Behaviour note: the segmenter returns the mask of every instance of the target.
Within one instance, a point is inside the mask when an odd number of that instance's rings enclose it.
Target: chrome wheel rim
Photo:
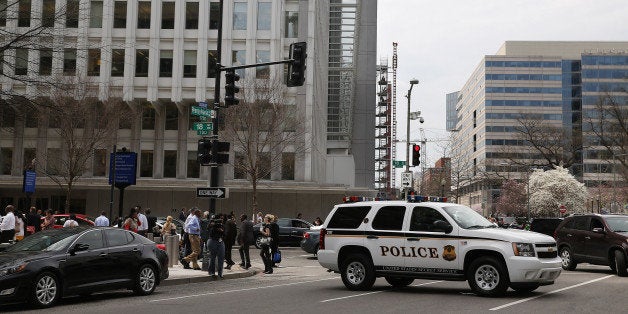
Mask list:
[[[351,262],[348,266],[346,272],[347,278],[350,283],[354,285],[358,285],[364,281],[366,274],[366,270],[363,264],[359,262]]]
[[[143,291],[147,292],[152,290],[155,284],[155,274],[151,267],[144,267],[141,271],[139,276],[139,280],[140,286],[141,287]]]
[[[475,281],[478,287],[483,290],[488,291],[495,289],[500,282],[500,278],[498,270],[494,266],[490,265],[483,265],[475,271]]]
[[[47,305],[51,303],[56,298],[58,287],[55,279],[48,275],[40,278],[36,285],[35,292],[37,300],[43,305]]]
[[[570,254],[568,250],[565,249],[561,251],[561,259],[563,268],[568,268],[571,262]]]

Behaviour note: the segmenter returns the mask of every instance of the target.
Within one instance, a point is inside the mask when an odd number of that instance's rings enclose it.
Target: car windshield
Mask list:
[[[606,221],[611,230],[615,232],[628,232],[628,216],[619,216],[617,217],[606,217]]]
[[[54,232],[57,230],[51,230],[51,232],[45,231],[39,232],[29,236],[9,247],[4,251],[9,252],[34,251],[55,251],[60,250],[68,246],[79,235],[74,232]]]
[[[447,206],[443,207],[444,211],[462,228],[467,229],[494,228],[495,225],[475,211],[468,207],[459,205],[454,206]]]

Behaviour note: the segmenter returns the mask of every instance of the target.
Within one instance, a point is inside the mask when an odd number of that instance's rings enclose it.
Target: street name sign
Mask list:
[[[223,187],[198,187],[197,190],[197,197],[219,198],[223,199],[227,198],[228,190],[227,188]]]
[[[393,163],[394,168],[403,168],[405,165],[405,161],[400,161],[394,160]]]
[[[412,185],[412,172],[403,172],[401,175],[401,186],[404,188],[411,187]]]
[[[215,112],[216,111],[205,108],[197,106],[192,106],[191,109],[191,114],[196,116],[205,117],[210,117],[214,118],[215,116]]]
[[[201,136],[209,135],[211,131],[207,130],[198,130],[197,133],[197,135],[203,135]]]
[[[200,131],[212,131],[213,129],[213,123],[211,122],[195,122],[193,125],[193,130]]]

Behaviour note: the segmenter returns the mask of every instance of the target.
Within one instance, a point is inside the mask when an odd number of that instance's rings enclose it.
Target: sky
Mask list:
[[[494,55],[505,41],[628,41],[628,0],[378,0],[377,60],[388,60],[388,64],[392,66],[393,42],[398,42],[397,65],[397,140],[405,140],[406,132],[407,93],[410,79],[419,79],[419,84],[413,87],[411,95],[411,111],[420,111],[425,121],[422,125],[416,120],[411,122],[410,140],[417,141],[421,139],[420,128],[424,129],[427,140],[447,139],[449,135],[445,128],[445,95],[459,90],[485,55]],[[429,142],[422,151],[429,150],[427,166],[433,166],[435,161],[443,155],[447,141]],[[397,144],[397,160],[405,160],[404,142]],[[401,180],[398,170],[397,186]]]

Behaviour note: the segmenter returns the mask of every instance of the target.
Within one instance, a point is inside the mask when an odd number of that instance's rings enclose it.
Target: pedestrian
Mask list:
[[[30,207],[29,213],[27,217],[27,235],[29,235],[39,231],[41,231],[41,215],[37,213],[39,212],[38,211],[35,206],[31,206],[33,207]]]
[[[225,257],[225,261],[227,265],[224,269],[230,269],[236,263],[232,259],[232,248],[235,242],[237,235],[237,226],[234,219],[233,215],[229,214],[225,223],[224,227]]]
[[[257,223],[263,223],[264,221],[264,216],[263,216],[261,211],[257,213],[256,222]]]
[[[182,261],[183,257],[188,256],[192,252],[191,248],[191,244],[189,240],[189,231],[187,227],[193,218],[194,214],[192,210],[193,209],[190,209],[189,214],[184,220],[183,218],[184,224],[182,231],[182,240],[180,243],[182,254],[181,252],[180,257]]]
[[[137,233],[145,237],[147,236],[148,228],[148,221],[146,216],[143,211],[144,211],[140,206],[136,206],[137,216],[138,219],[140,223],[138,225],[138,229]]]
[[[302,213],[298,213],[296,219],[302,219]]]
[[[161,234],[164,244],[167,236],[174,235],[176,234],[176,227],[172,221],[173,221],[173,217],[171,216],[167,216],[166,221],[163,226],[161,230]]]
[[[24,217],[22,213],[18,211],[18,212],[15,213],[15,221],[16,219],[15,226],[15,241],[20,241],[24,238],[25,224],[26,219]]]
[[[5,215],[0,223],[0,243],[6,243],[13,240],[15,234],[16,220],[14,212],[13,214],[14,209],[14,205],[7,205],[5,208]]]
[[[76,221],[76,217],[74,213],[72,213],[69,215],[69,219],[66,220],[63,226],[63,228],[70,227],[78,227],[78,222]]]
[[[208,254],[207,247],[206,249],[208,238],[209,240],[209,224],[210,226],[209,212],[205,211],[202,216],[201,221],[200,219],[201,233],[200,231],[201,239],[201,252],[199,256],[203,257],[207,256],[203,254]],[[207,265],[202,266],[206,268]]]
[[[185,269],[190,269],[189,263],[192,262],[192,268],[195,270],[201,270],[198,264],[197,259],[199,255],[200,251],[200,225],[199,220],[201,216],[201,212],[198,208],[194,208],[190,210],[191,214],[191,219],[187,220],[185,226],[188,231],[188,237],[191,247],[191,253],[183,258],[182,263]]]
[[[108,227],[109,225],[109,220],[106,216],[106,215],[105,211],[102,211],[100,216],[96,218],[94,222],[96,227]]]
[[[313,223],[315,227],[316,226],[320,226],[322,225],[322,221],[320,217],[316,217],[316,218]]]
[[[239,265],[244,268],[247,269],[251,267],[250,258],[249,246],[254,244],[254,235],[253,224],[248,218],[246,214],[240,216],[241,225],[239,233],[237,239],[240,246],[239,251],[241,259],[241,263]]]
[[[187,216],[187,211],[185,207],[182,207],[180,212],[179,213],[179,220],[184,221],[186,220]]]
[[[223,267],[225,252],[225,248],[223,240],[224,236],[224,229],[222,215],[220,214],[210,221],[210,231],[208,243],[207,247],[209,251],[209,265],[208,272],[211,277],[216,279],[216,272],[219,278],[223,279]]]
[[[45,216],[42,223],[41,224],[41,230],[47,230],[52,229],[54,228],[55,220],[52,209],[49,209],[45,211]]]
[[[125,220],[123,224],[123,228],[126,230],[129,230],[137,233],[140,222],[139,222],[137,213],[133,207]]]
[[[147,227],[148,225],[147,232],[150,233],[152,233],[154,237],[155,236],[155,232],[154,232],[156,225],[157,221],[157,217],[153,215],[150,208],[147,208],[145,212],[146,217],[147,221]]]
[[[272,266],[271,245],[272,240],[271,235],[270,225],[273,219],[271,214],[267,214],[264,218],[264,222],[260,228],[260,232],[263,238],[261,244],[260,255],[264,264],[265,269],[263,273],[268,274],[272,274],[273,272]]]
[[[276,263],[274,262],[274,258],[273,258],[278,250],[279,231],[279,227],[277,223],[278,217],[274,215],[271,215],[272,219],[272,221],[269,227],[270,228],[271,244],[271,263],[272,267],[277,267]]]

